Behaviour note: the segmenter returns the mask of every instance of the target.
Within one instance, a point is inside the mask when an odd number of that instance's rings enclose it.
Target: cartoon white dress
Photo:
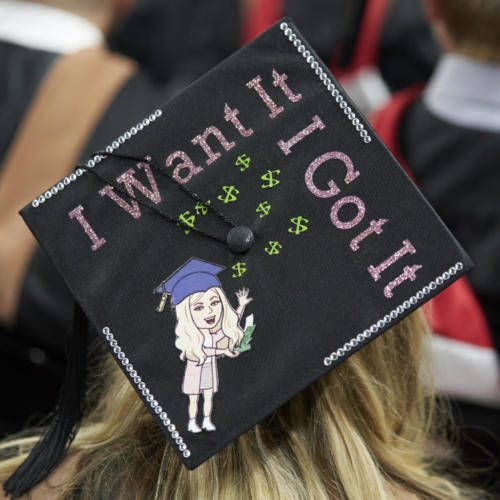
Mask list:
[[[202,390],[212,388],[214,392],[218,392],[218,377],[216,355],[216,346],[219,341],[225,337],[222,328],[204,339],[203,350],[207,357],[203,364],[198,364],[198,361],[187,360],[182,388],[183,393],[188,394],[200,394]]]

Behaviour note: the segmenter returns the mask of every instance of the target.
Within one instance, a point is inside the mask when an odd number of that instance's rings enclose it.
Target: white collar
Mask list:
[[[95,26],[88,21],[77,15],[55,8],[35,3],[20,1],[0,1],[0,40],[34,49],[58,53],[71,53],[84,48],[102,44],[104,39],[102,32]]]
[[[442,57],[432,76],[424,92],[424,102],[429,110],[440,118],[453,124],[470,128],[495,132],[500,132],[500,64],[480,62],[463,56],[449,54]]]

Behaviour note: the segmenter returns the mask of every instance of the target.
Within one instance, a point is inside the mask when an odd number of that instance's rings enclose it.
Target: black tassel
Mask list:
[[[59,395],[58,402],[51,419],[50,424],[45,434],[35,446],[25,460],[8,479],[4,484],[4,489],[7,495],[11,495],[12,500],[21,496],[46,478],[62,461],[68,448],[75,436],[82,417],[83,400],[85,388],[86,371],[88,319],[77,303],[75,303],[73,328],[67,342],[67,352],[68,362],[65,379]]]

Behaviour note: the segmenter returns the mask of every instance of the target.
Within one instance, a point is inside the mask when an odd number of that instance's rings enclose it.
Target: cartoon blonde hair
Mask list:
[[[203,350],[203,335],[195,324],[191,314],[190,305],[199,300],[202,295],[207,292],[197,292],[187,297],[174,307],[177,319],[177,323],[175,329],[176,338],[175,347],[181,351],[180,360],[187,360],[196,361],[201,364],[206,360],[206,356]],[[225,336],[229,338],[229,349],[233,350],[235,346],[239,344],[243,336],[243,332],[238,323],[239,318],[236,312],[232,307],[223,290],[219,287],[213,287],[206,291],[212,291],[217,294],[221,302],[222,306],[221,328]]]

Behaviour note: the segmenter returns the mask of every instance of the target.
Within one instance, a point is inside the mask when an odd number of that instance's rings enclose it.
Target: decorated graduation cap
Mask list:
[[[170,101],[127,130],[106,148],[20,211],[23,217],[67,283],[84,317],[89,320],[186,466],[192,470],[299,392],[449,285],[471,267],[469,258],[290,20],[284,20],[270,28]],[[202,398],[212,399],[212,414],[202,415]],[[200,397],[199,407],[195,414],[188,412],[189,400]],[[158,315],[169,296],[171,306]]]

